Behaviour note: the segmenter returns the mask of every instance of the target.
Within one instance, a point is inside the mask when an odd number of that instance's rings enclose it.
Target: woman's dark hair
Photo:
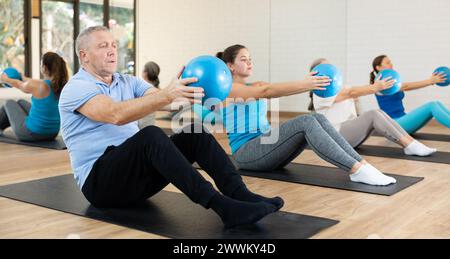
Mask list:
[[[152,82],[155,87],[158,88],[159,88],[160,83],[159,76],[160,72],[160,68],[158,64],[152,61],[149,62],[144,65],[144,71],[147,75],[147,79]]]
[[[309,111],[314,112],[315,110],[314,104],[313,101],[313,91],[311,91],[309,92],[310,102],[308,108]]]
[[[48,76],[52,78],[51,81],[51,88],[57,99],[61,95],[62,90],[67,83],[69,79],[67,66],[65,61],[62,57],[57,54],[53,52],[48,52],[43,55],[42,64],[46,69],[48,73]]]
[[[312,72],[314,68],[323,62],[327,60],[328,59],[323,58],[319,58],[312,63],[310,67],[310,72]],[[309,94],[310,99],[310,103],[308,107],[308,110],[313,112],[315,109],[313,101],[313,91],[310,91]]]
[[[383,61],[387,56],[388,55],[380,55],[373,60],[372,65],[373,70],[372,71],[370,74],[370,84],[374,84],[377,74],[381,71],[378,71],[376,67],[381,65]]]
[[[239,53],[241,49],[246,49],[246,47],[242,45],[237,44],[227,48],[224,52],[220,52],[216,54],[216,57],[222,60],[226,63],[230,63],[233,64]]]

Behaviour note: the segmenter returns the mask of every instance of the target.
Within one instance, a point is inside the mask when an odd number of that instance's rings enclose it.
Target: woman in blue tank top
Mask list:
[[[283,168],[303,152],[307,145],[323,159],[350,173],[350,179],[355,182],[359,182],[371,185],[385,186],[397,182],[394,178],[386,176],[365,161],[335,129],[323,115],[317,114],[300,116],[282,124],[278,127],[271,127],[267,117],[268,110],[267,99],[293,95],[308,92],[312,90],[322,90],[330,84],[330,79],[326,77],[318,77],[311,73],[304,80],[281,83],[270,83],[262,82],[250,83],[246,82],[253,72],[253,63],[248,49],[241,45],[235,45],[228,48],[223,52],[217,54],[228,66],[232,73],[234,82],[230,94],[221,111],[223,116],[223,123],[226,129],[235,162],[240,169],[258,171],[269,171]]]
[[[428,79],[423,81],[402,83],[401,91],[391,96],[376,94],[376,98],[380,108],[396,121],[404,130],[410,134],[414,134],[426,125],[433,118],[446,127],[450,128],[450,111],[440,102],[436,101],[425,104],[407,114],[403,104],[403,100],[405,97],[405,92],[420,89],[447,81],[444,74],[434,74]],[[386,69],[393,69],[393,64],[387,55],[382,55],[375,58],[372,64],[373,70],[371,73],[370,78],[371,83],[373,83],[379,72]]]
[[[68,73],[65,61],[57,53],[49,52],[42,57],[42,73],[44,76],[44,80],[36,80],[24,77],[22,81],[9,78],[6,74],[1,74],[1,81],[8,84],[13,87],[18,89],[25,93],[31,94],[31,103],[24,100],[14,101],[9,99],[6,103],[0,110],[0,135],[6,128],[11,127],[17,139],[21,141],[29,142],[53,140],[57,137],[60,127],[60,117],[58,109],[59,96],[64,86],[68,80]]]

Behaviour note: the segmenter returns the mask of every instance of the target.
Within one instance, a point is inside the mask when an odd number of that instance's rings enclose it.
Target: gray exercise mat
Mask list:
[[[45,179],[0,187],[0,196],[32,204],[51,209],[130,228],[171,238],[184,239],[298,239],[309,238],[321,231],[338,223],[334,220],[284,212],[278,212],[270,215],[255,224],[225,230],[219,217],[211,210],[206,210],[190,201],[185,195],[177,193],[163,191],[141,204],[134,207],[119,209],[97,209],[89,204],[77,187],[72,174]]]
[[[284,168],[267,172],[239,170],[238,171],[240,175],[265,179],[316,186],[351,191],[387,196],[391,196],[423,180],[423,177],[415,177],[403,176],[391,174],[386,174],[397,179],[397,184],[392,184],[388,186],[373,186],[365,184],[352,182],[349,177],[349,173],[337,168],[291,163]],[[199,167],[196,163],[194,166],[199,169]]]
[[[434,141],[446,142],[450,142],[450,135],[446,134],[441,134],[423,133],[414,133],[416,134],[412,134],[412,137],[419,140]],[[373,136],[381,137],[383,136],[377,133],[374,133]]]
[[[23,142],[16,139],[15,138],[2,135],[0,135],[0,142],[3,143],[11,144],[28,146],[33,147],[37,147],[41,148],[59,150],[63,150],[67,149],[67,148],[64,142],[61,138],[58,138],[53,141],[49,141],[29,142]]]
[[[399,148],[379,146],[366,145],[362,145],[355,150],[361,155],[370,156],[383,157],[397,159],[425,162],[438,163],[446,164],[450,164],[450,152],[436,152],[430,156],[424,157],[405,155],[403,149]]]
[[[404,150],[400,148],[394,147],[390,147],[367,145],[362,145],[355,149],[358,154],[365,156],[383,157],[387,158],[398,159],[413,161],[426,162],[446,164],[450,164],[450,152],[443,152],[439,151],[429,156],[423,157],[417,156],[405,155]],[[306,150],[312,150],[308,145]]]

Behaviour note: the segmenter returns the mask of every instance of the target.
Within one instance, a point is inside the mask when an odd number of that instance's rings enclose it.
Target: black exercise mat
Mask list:
[[[399,148],[378,146],[367,145],[363,145],[355,149],[360,155],[382,157],[398,159],[414,161],[429,162],[435,163],[450,164],[450,152],[437,152],[428,157],[424,157],[405,155],[403,149]]]
[[[0,135],[0,142],[3,143],[21,145],[35,147],[44,148],[48,149],[63,150],[67,149],[66,145],[65,144],[61,138],[57,138],[57,139],[53,141],[49,141],[29,142],[23,142],[13,138],[2,135]]]
[[[419,140],[433,141],[450,142],[450,135],[446,134],[440,134],[422,133],[414,133],[416,134],[412,134],[412,137]],[[382,137],[380,134],[376,133],[374,133],[373,136]]]
[[[365,184],[352,182],[349,177],[349,173],[338,168],[324,167],[320,166],[291,163],[283,169],[276,170],[269,172],[248,171],[244,170],[237,170],[241,175],[246,176],[272,180],[309,185],[352,191],[388,196],[391,196],[423,180],[423,177],[413,177],[390,174],[386,174],[396,179],[398,183],[387,186],[373,186]],[[195,168],[199,168],[197,164],[195,164]]]
[[[191,202],[185,195],[176,193],[163,191],[142,204],[132,208],[120,209],[97,209],[90,205],[76,186],[72,175],[61,176],[0,187],[0,196],[32,204],[51,209],[118,225],[171,238],[190,239],[294,239],[309,238],[324,229],[335,225],[339,221],[284,212],[274,213],[264,218],[256,224],[226,230],[218,216],[211,210],[207,210]]]

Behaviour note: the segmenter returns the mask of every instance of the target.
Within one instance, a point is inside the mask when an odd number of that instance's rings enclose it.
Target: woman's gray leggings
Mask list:
[[[393,142],[398,143],[402,137],[409,135],[398,123],[393,120],[384,112],[380,110],[373,110],[363,114],[357,118],[343,123],[340,129],[340,133],[348,142],[351,146],[355,148],[359,146],[366,141],[369,136],[375,131]]]
[[[9,99],[4,106],[0,108],[0,132],[11,126],[12,129],[17,139],[21,141],[28,142],[54,140],[58,134],[47,135],[43,135],[30,132],[27,128],[25,122],[26,118],[29,113],[31,108],[31,104],[24,100],[14,101]]]
[[[285,123],[280,126],[279,139],[275,144],[261,144],[261,138],[270,134],[268,133],[250,141],[241,147],[233,156],[237,167],[244,170],[261,171],[269,171],[282,168],[300,155],[308,144],[314,152],[326,161],[346,171],[350,171],[357,162],[361,162],[363,159],[334,128],[324,116],[320,114],[312,114],[300,116]]]

